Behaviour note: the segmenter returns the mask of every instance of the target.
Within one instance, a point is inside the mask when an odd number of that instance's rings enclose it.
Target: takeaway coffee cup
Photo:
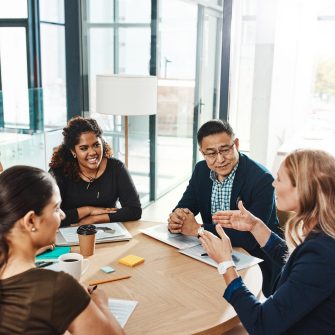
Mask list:
[[[94,254],[95,248],[96,235],[97,231],[96,226],[92,225],[82,225],[77,229],[78,239],[79,237],[80,253],[84,256],[90,256]]]
[[[89,260],[85,259],[84,258],[81,254],[75,253],[67,253],[58,257],[58,269],[67,273],[73,276],[73,277],[79,281],[82,274],[83,274],[87,271],[89,263]]]

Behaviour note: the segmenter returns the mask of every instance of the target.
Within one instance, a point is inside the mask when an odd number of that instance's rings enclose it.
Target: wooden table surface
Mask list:
[[[89,270],[83,275],[82,280],[86,284],[90,281],[130,274],[131,278],[99,285],[111,298],[135,300],[139,302],[125,327],[125,332],[130,335],[151,334],[159,335],[200,334],[222,334],[235,326],[239,321],[234,310],[222,297],[225,287],[224,281],[215,268],[179,253],[177,249],[156,240],[139,232],[138,230],[152,226],[158,222],[138,221],[124,223],[126,227],[132,234],[134,238],[129,241],[97,244],[95,254],[89,257],[90,261]],[[249,289],[257,296],[261,291],[262,279],[260,267],[256,265],[239,272]],[[139,255],[145,259],[144,263],[132,268],[117,263],[118,259],[129,254]],[[116,269],[116,273],[108,274],[103,273],[100,268],[107,265],[111,266]],[[74,247],[73,252],[79,251],[79,247]]]

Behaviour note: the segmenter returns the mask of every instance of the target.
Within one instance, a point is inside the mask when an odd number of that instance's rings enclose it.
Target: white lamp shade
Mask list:
[[[97,75],[96,80],[96,112],[101,114],[116,115],[125,115],[129,116],[134,115],[152,115],[157,113],[157,77],[153,76],[142,76],[108,75]]]

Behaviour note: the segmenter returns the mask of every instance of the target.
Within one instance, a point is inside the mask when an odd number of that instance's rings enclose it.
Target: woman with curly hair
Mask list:
[[[227,286],[224,297],[235,309],[242,323],[250,334],[292,334],[296,335],[319,334],[334,334],[335,328],[335,173],[335,158],[323,151],[306,149],[293,152],[287,156],[278,171],[277,177],[273,184],[276,192],[277,206],[279,210],[295,212],[285,225],[285,241],[274,233],[259,219],[246,210],[240,201],[238,210],[217,212],[212,218],[221,239],[206,231],[200,239],[206,252],[219,264],[218,268]],[[283,267],[273,294],[262,303],[247,289],[235,269],[231,254],[231,245],[228,237],[221,227],[249,231],[263,249],[275,262]]]
[[[85,224],[92,224],[106,222],[113,222],[137,220],[141,217],[142,211],[138,194],[127,168],[121,161],[112,157],[112,150],[102,137],[102,131],[95,119],[76,117],[71,119],[63,130],[63,142],[54,152],[50,164],[50,172],[55,178],[60,189],[62,200],[62,209],[67,216],[62,222],[62,226],[67,226],[74,223]],[[116,201],[121,203],[121,208],[116,208]]]

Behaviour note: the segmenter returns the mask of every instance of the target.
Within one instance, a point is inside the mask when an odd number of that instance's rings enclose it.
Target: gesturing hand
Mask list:
[[[205,231],[200,238],[200,240],[204,249],[211,258],[218,263],[232,259],[231,252],[232,254],[232,248],[230,240],[220,225],[216,225],[216,230],[220,237],[220,238],[208,231]]]
[[[242,201],[239,201],[238,206],[239,210],[220,211],[214,214],[212,218],[214,222],[225,228],[230,228],[235,229],[241,231],[252,231],[256,223],[261,220],[256,217],[244,207]]]

